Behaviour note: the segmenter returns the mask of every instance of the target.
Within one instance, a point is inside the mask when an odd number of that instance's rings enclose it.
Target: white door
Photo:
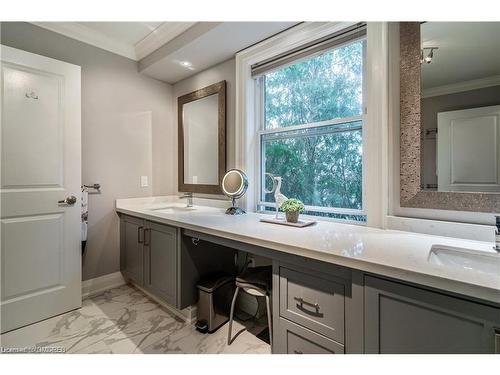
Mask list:
[[[1,45],[1,187],[1,333],[77,308],[81,306],[81,244],[80,240],[81,130],[80,67]],[[73,195],[76,199],[75,204],[57,203]]]
[[[445,112],[438,113],[437,157],[438,191],[491,192],[500,192],[500,105]]]

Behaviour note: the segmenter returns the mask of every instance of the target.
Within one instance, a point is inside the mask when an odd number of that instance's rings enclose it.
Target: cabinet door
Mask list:
[[[141,286],[143,285],[144,265],[143,245],[144,237],[144,220],[127,216],[122,216],[120,223],[120,267],[124,276],[131,281]]]
[[[145,231],[145,250],[146,254],[145,281],[145,287],[154,295],[172,306],[176,306],[177,272],[177,229],[166,225],[161,225],[156,223],[148,222]]]
[[[421,353],[425,354],[442,353],[495,353],[495,336],[500,326],[500,309],[398,283],[369,276],[365,276],[365,353]]]

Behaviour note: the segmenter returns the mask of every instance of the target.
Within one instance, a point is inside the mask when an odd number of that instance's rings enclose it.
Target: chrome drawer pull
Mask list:
[[[144,234],[143,227],[141,226],[138,227],[137,235],[138,239],[137,237],[137,242],[139,243],[143,243],[144,239]],[[142,234],[142,240],[141,237],[141,232]]]
[[[145,246],[149,246],[150,245],[151,235],[151,229],[149,228],[145,228],[144,231],[144,242],[143,242]],[[147,243],[146,241],[147,239]]]
[[[500,354],[500,330],[495,330],[495,354]]]
[[[303,298],[299,297],[295,297],[293,298],[297,301],[301,308],[305,305],[311,307],[315,308],[317,314],[319,311],[320,307],[318,303],[313,303],[305,301]]]

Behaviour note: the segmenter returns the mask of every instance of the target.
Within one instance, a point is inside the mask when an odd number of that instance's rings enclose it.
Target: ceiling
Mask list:
[[[169,83],[175,83],[223,61],[230,59],[237,52],[249,46],[280,32],[297,24],[297,22],[37,22],[36,25],[109,51],[139,62],[139,70],[144,74]]]
[[[109,51],[114,53],[137,61],[143,58],[188,29],[194,25],[194,22],[34,22],[36,25]]]
[[[135,45],[160,26],[163,22],[79,22],[77,23],[90,29],[108,36],[120,42],[129,44],[133,46]]]
[[[500,78],[500,22],[426,22],[421,25],[421,37],[423,47],[440,47],[434,53],[434,58],[430,64],[422,64],[422,88],[427,90],[450,85],[455,85],[468,81],[486,82]]]
[[[166,44],[149,56],[140,61],[139,68],[142,73],[169,83],[174,83],[221,62],[225,61],[233,57],[235,53],[267,38],[285,30],[297,24],[297,22],[209,22],[199,23],[175,39]]]

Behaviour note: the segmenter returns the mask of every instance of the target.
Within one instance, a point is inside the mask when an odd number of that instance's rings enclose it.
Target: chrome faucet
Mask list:
[[[186,207],[188,208],[193,207],[193,193],[191,192],[187,192],[182,196],[178,198],[183,199],[187,199],[187,203]]]
[[[496,220],[495,231],[495,245],[493,248],[498,252],[500,252],[500,216],[495,216]]]

